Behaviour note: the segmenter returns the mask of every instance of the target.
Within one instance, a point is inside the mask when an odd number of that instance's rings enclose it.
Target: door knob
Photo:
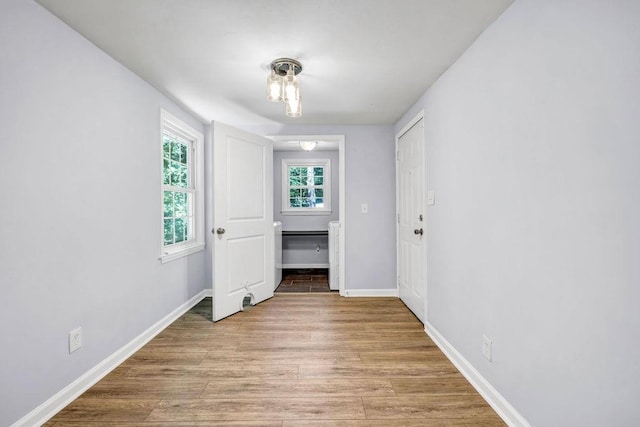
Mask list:
[[[423,235],[423,230],[421,227],[420,229],[416,229],[414,230],[414,234],[419,235]]]
[[[224,234],[226,230],[223,228],[217,228],[216,231],[217,234],[220,235]]]

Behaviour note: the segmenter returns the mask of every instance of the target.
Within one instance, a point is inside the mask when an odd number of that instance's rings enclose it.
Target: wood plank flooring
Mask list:
[[[45,425],[54,427],[73,426],[188,426],[305,427],[344,426],[348,427],[433,426],[505,426],[503,422],[425,334],[422,325],[397,298],[342,298],[332,293],[322,294],[277,294],[270,300],[216,323],[211,323],[211,299],[207,298],[175,322],[115,370],[64,409]]]

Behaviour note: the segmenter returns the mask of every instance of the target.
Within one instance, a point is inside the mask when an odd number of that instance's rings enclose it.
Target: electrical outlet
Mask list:
[[[82,347],[82,341],[81,328],[79,327],[69,332],[69,353],[73,353],[81,347]]]
[[[492,361],[492,342],[485,334],[481,337],[483,338],[482,347],[482,353],[485,358],[490,362]]]

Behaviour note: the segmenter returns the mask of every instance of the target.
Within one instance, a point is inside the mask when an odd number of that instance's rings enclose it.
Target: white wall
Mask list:
[[[428,288],[427,319],[533,426],[640,426],[638,403],[640,392],[640,311],[637,306],[640,299],[640,143],[640,2],[633,0],[517,0],[473,45],[396,125],[398,131],[422,108],[426,109],[427,187],[436,191],[436,205],[428,209]],[[481,355],[482,333],[493,339],[493,363],[488,363]]]
[[[0,118],[0,180],[3,184],[0,218],[0,426],[12,424],[204,288],[205,252],[162,265],[158,260],[161,241],[159,120],[161,106],[202,132],[204,126],[32,1],[4,0],[0,6]],[[68,355],[67,333],[80,325],[83,330],[83,348]]]
[[[347,290],[366,289],[396,289],[395,244],[395,144],[392,126],[277,126],[243,126],[246,130],[262,135],[345,135],[345,170],[346,224],[345,284]],[[363,202],[369,204],[369,214],[360,214],[360,207]]]

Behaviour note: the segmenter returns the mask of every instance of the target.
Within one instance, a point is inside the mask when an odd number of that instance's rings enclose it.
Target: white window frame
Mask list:
[[[328,215],[332,213],[331,206],[331,184],[332,178],[331,174],[330,159],[282,159],[282,208],[281,213],[284,215]],[[289,168],[298,166],[309,167],[316,167],[320,166],[324,168],[324,180],[323,189],[324,207],[320,208],[312,208],[290,207],[289,202],[290,187],[289,184]]]
[[[203,151],[204,135],[181,120],[161,108],[161,120],[159,144],[160,150],[160,206],[160,262],[165,263],[194,253],[204,249],[205,245],[204,224],[205,219],[204,212],[204,155]],[[189,166],[190,180],[189,193],[193,196],[192,210],[192,222],[189,228],[193,232],[189,239],[182,242],[164,246],[164,191],[175,188],[164,184],[163,151],[163,133],[166,130],[189,142],[190,148]]]

